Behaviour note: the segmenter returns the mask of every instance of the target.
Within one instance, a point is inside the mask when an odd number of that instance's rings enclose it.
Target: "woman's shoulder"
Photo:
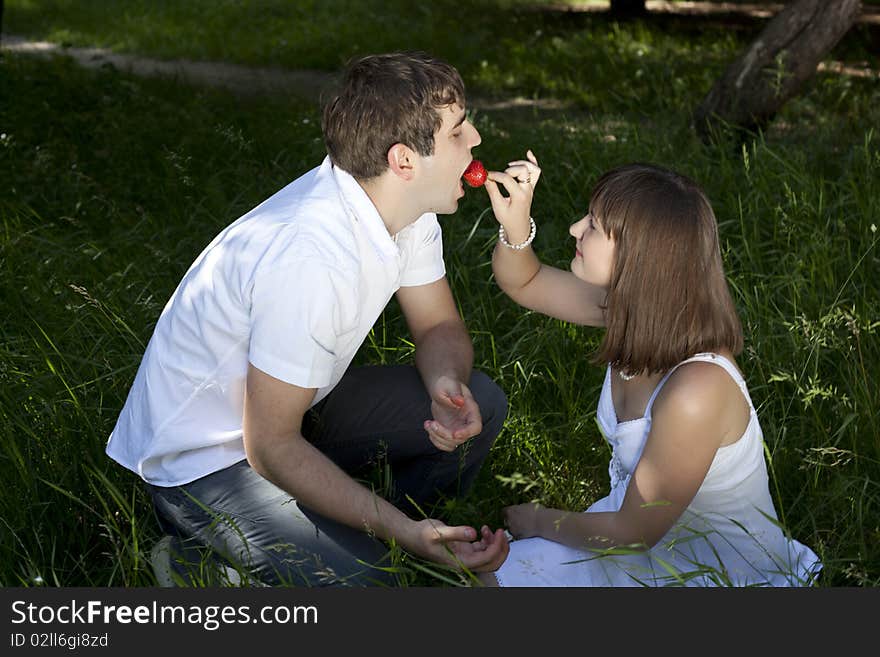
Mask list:
[[[670,375],[659,392],[655,404],[655,408],[665,401],[673,401],[688,407],[703,408],[714,403],[724,401],[730,393],[731,385],[735,393],[737,388],[736,383],[725,369],[710,362],[699,360],[687,362],[678,366]]]
[[[744,383],[743,375],[732,353],[726,350],[711,353],[701,353],[686,360],[676,367],[668,377],[660,393],[669,396],[685,396],[689,399],[706,399],[707,401],[716,396],[742,396],[740,385]]]
[[[652,414],[655,420],[660,416],[670,415],[680,422],[716,423],[730,427],[732,432],[740,436],[749,419],[750,407],[741,387],[742,376],[732,354],[727,354],[717,353],[729,362],[727,367],[709,358],[688,361],[678,366],[668,378],[656,398]],[[728,370],[731,365],[734,371]]]

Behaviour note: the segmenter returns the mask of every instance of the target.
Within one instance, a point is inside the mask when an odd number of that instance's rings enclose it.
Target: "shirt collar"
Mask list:
[[[331,164],[328,155],[322,165],[331,167],[343,201],[353,217],[363,228],[373,245],[381,256],[398,257],[399,251],[396,242],[389,233],[383,221],[371,199],[357,181],[349,173],[337,166]]]

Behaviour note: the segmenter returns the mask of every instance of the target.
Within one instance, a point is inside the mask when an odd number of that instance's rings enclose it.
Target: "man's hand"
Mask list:
[[[410,546],[413,551],[423,557],[435,562],[467,569],[474,572],[491,572],[497,570],[507,557],[509,550],[509,543],[502,529],[498,529],[493,533],[485,524],[481,529],[478,541],[475,529],[468,526],[448,526],[436,519],[425,519],[417,523],[416,534],[417,546]]]
[[[479,407],[467,386],[444,376],[439,378],[431,391],[433,419],[425,421],[424,426],[432,443],[440,450],[450,452],[469,439],[479,434],[482,430],[482,420]]]

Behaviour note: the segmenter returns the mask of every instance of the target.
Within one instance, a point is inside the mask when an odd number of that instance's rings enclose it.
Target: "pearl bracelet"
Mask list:
[[[507,241],[503,225],[499,227],[499,241],[506,247],[516,250],[520,250],[530,245],[535,237],[536,233],[536,224],[533,218],[529,216],[530,232],[526,240],[518,244],[511,244]]]

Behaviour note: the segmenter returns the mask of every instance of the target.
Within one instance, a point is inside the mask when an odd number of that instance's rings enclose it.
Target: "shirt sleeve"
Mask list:
[[[255,280],[252,297],[249,360],[255,367],[280,380],[306,388],[320,388],[329,384],[337,361],[337,345],[352,329],[345,310],[357,307],[351,291],[358,286],[346,284],[342,275],[325,264],[307,260],[301,260],[294,265],[263,273]]]
[[[407,236],[411,240],[407,246],[412,251],[406,259],[407,266],[401,271],[400,285],[404,287],[424,285],[435,281],[443,277],[446,273],[443,252],[442,231],[436,214],[430,213],[419,218],[412,226],[411,234]]]

